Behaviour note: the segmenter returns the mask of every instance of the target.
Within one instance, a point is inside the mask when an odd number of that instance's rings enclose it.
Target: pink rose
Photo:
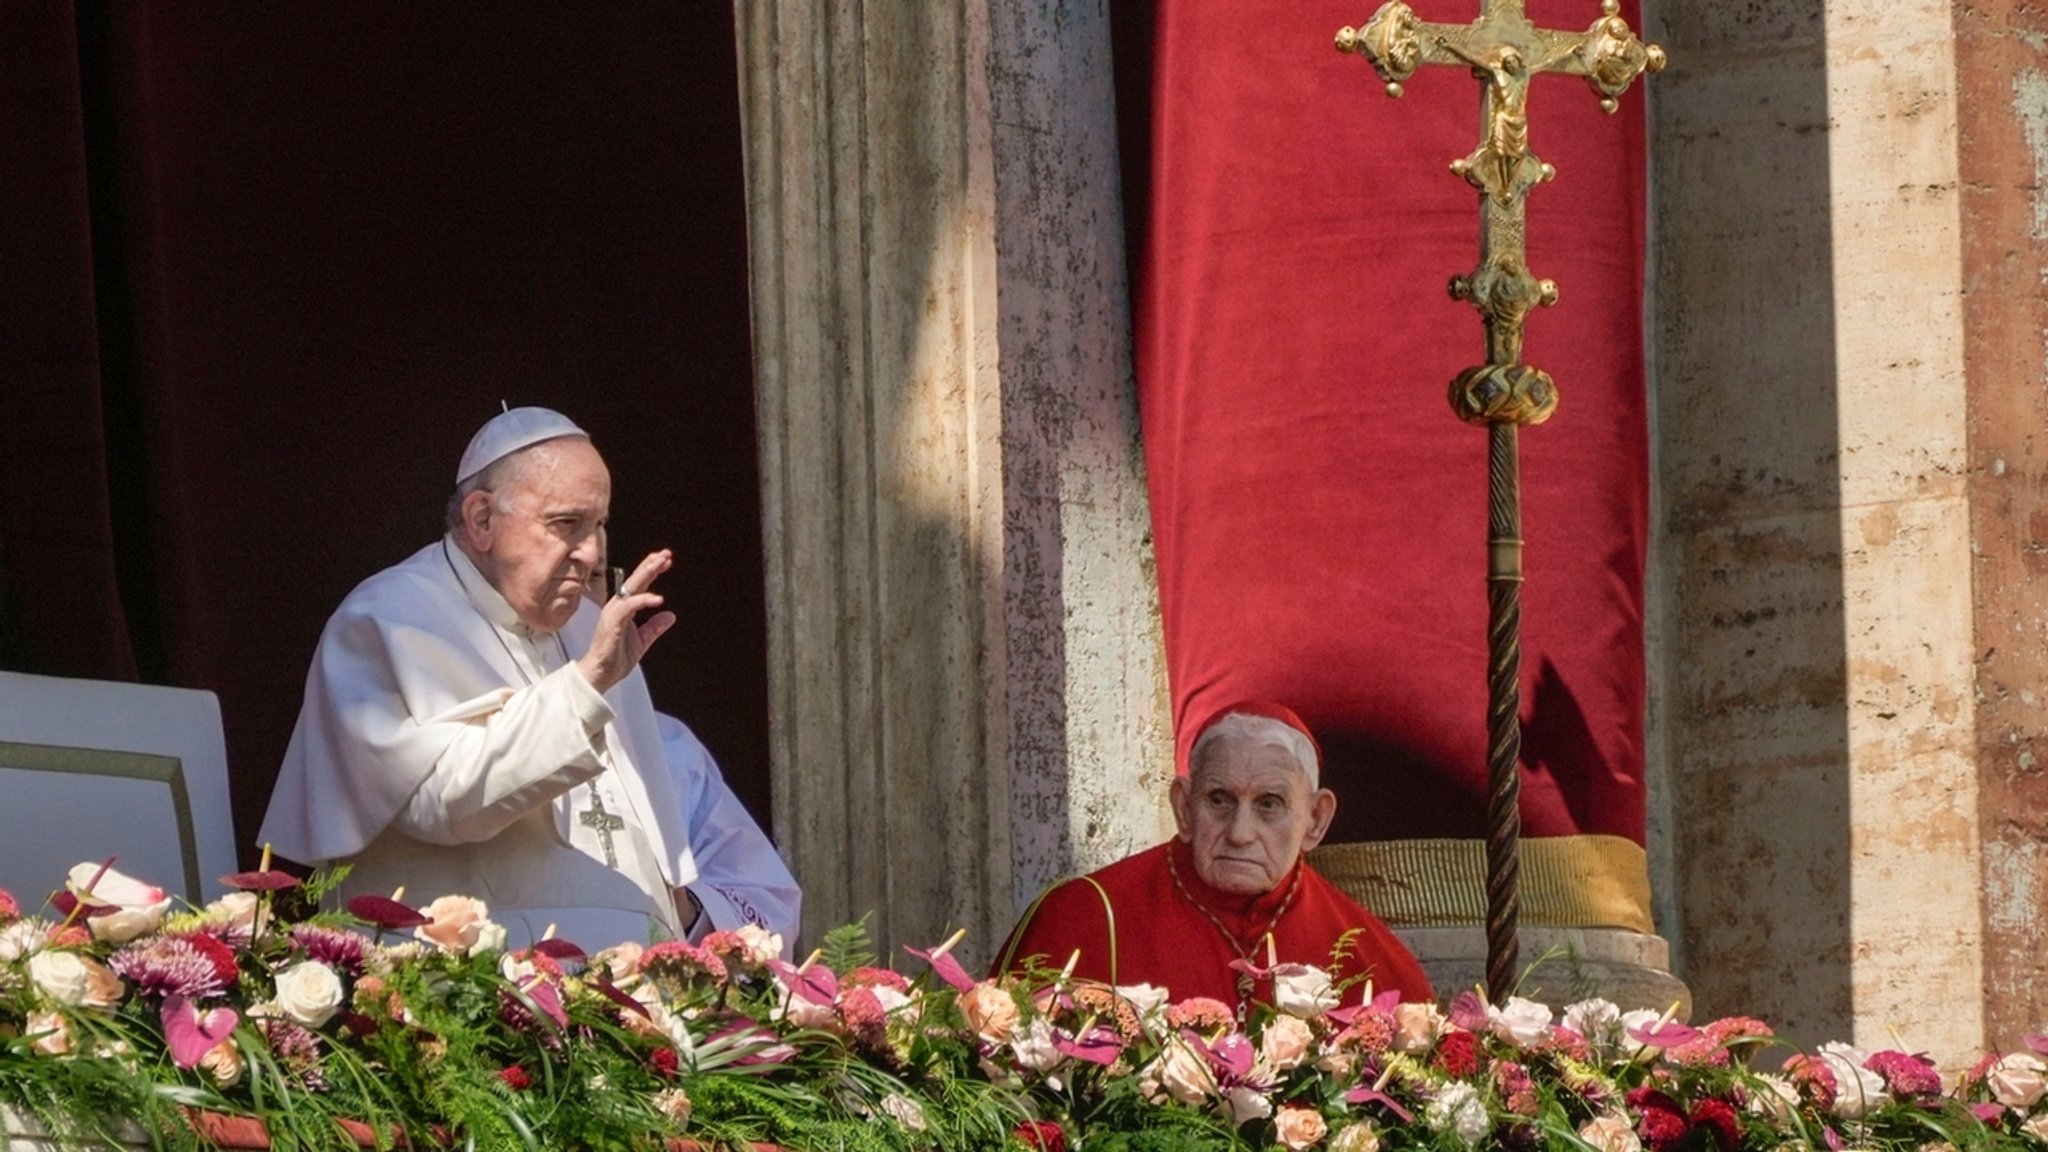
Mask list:
[[[1277,1016],[1269,1022],[1260,1039],[1260,1057],[1276,1071],[1286,1071],[1298,1067],[1306,1058],[1314,1043],[1314,1033],[1304,1021],[1293,1016]]]
[[[1641,1152],[1642,1144],[1634,1128],[1627,1119],[1610,1113],[1598,1116],[1588,1121],[1578,1129],[1578,1133],[1582,1140],[1599,1152]]]
[[[1217,1086],[1206,1059],[1192,1049],[1186,1041],[1176,1036],[1167,1039],[1153,1068],[1152,1076],[1167,1094],[1183,1104],[1198,1105],[1217,1094]]]
[[[1276,1139],[1281,1144],[1294,1152],[1301,1152],[1319,1142],[1327,1133],[1327,1125],[1318,1111],[1308,1108],[1289,1106],[1280,1109],[1275,1118]]]
[[[989,1044],[1007,1043],[1014,1033],[1019,1021],[1019,1012],[1015,999],[1009,992],[989,981],[983,981],[961,995],[959,1004],[968,1025],[980,1039]]]
[[[1496,1037],[1518,1048],[1529,1048],[1547,1039],[1551,1031],[1552,1013],[1550,1008],[1538,1002],[1518,996],[1510,996],[1504,1006],[1487,1008],[1490,1029]]]
[[[429,923],[416,927],[414,933],[417,939],[433,945],[448,955],[464,955],[483,947],[489,947],[493,937],[502,945],[503,930],[490,921],[488,907],[484,901],[462,895],[446,895],[435,900],[420,912],[429,918]]]
[[[2012,1108],[2024,1110],[2033,1107],[2048,1090],[2048,1065],[2029,1053],[2012,1053],[2001,1058],[1987,1071],[1986,1082],[1994,1098],[2000,1103]]]

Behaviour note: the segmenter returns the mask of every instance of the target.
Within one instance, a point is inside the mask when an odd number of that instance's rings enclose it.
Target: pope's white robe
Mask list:
[[[280,854],[305,864],[351,863],[343,895],[407,888],[407,901],[419,905],[445,893],[477,896],[517,942],[536,937],[550,924],[586,949],[680,933],[673,891],[686,886],[704,910],[694,934],[756,922],[794,945],[800,902],[797,887],[767,839],[727,787],[708,751],[681,722],[655,712],[639,669],[600,697],[569,661],[587,648],[599,610],[586,602],[558,636],[531,633],[454,544],[440,541],[358,585],[328,621],[308,674],[304,701],[260,836]],[[611,837],[617,866],[606,864],[603,839],[586,819],[595,794],[623,825]]]

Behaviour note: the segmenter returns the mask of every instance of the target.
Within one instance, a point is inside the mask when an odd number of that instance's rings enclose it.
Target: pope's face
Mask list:
[[[594,574],[601,572],[606,560],[605,529],[609,512],[610,478],[601,456],[586,438],[570,437],[543,442],[533,448],[486,508],[482,531],[472,528],[469,539],[481,571],[527,626],[543,632],[558,632],[574,616]]]
[[[1326,790],[1310,790],[1306,775],[1290,752],[1269,743],[1224,742],[1205,748],[1201,762],[1191,765],[1190,776],[1175,779],[1171,795],[1180,837],[1189,843],[1198,875],[1210,886],[1236,895],[1266,894],[1280,884],[1303,852],[1320,841],[1335,810],[1335,797]]]

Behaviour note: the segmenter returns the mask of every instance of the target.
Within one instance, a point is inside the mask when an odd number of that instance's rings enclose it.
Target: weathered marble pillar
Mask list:
[[[934,942],[955,925],[969,929],[968,956],[987,958],[1025,901],[1050,879],[1160,840],[1170,739],[1130,362],[1106,11],[1101,3],[738,1],[769,619],[775,832],[805,889],[807,934],[866,915],[880,942]]]
[[[1655,878],[1700,1017],[1739,1011],[1779,1023],[1798,1040],[1923,1047],[1953,1063],[1987,1041],[1981,1007],[2003,964],[1986,947],[2040,916],[2039,787],[2022,810],[1980,821],[1980,807],[2004,804],[1993,785],[2041,731],[2039,700],[2019,696],[2042,670],[2039,564],[2024,556],[2041,487],[2041,229],[1996,222],[2000,199],[2040,185],[2014,136],[1994,178],[1972,135],[1987,120],[2011,123],[2016,90],[1985,81],[1967,46],[1985,6],[1940,0],[1782,0],[1768,5],[1662,0],[1649,15],[1674,64],[1652,88],[1655,515],[1652,563],[1653,839],[1670,849]],[[1981,894],[2002,879],[2027,903],[2004,928]],[[2029,296],[1981,301],[1987,276]],[[1988,195],[1962,192],[1987,177],[2006,181]]]

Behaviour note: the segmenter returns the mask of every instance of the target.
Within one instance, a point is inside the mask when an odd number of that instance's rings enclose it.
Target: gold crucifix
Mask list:
[[[1381,6],[1363,29],[1342,28],[1335,47],[1364,57],[1385,82],[1389,96],[1402,96],[1403,83],[1426,63],[1465,66],[1482,85],[1481,134],[1476,149],[1450,166],[1479,192],[1481,218],[1479,262],[1473,272],[1450,280],[1451,296],[1474,304],[1485,328],[1486,362],[1460,372],[1450,385],[1450,403],[1461,420],[1486,426],[1489,434],[1489,652],[1487,870],[1488,995],[1498,1003],[1516,984],[1519,832],[1519,590],[1523,578],[1517,429],[1545,421],[1557,407],[1557,391],[1549,374],[1522,362],[1523,326],[1532,309],[1557,303],[1557,285],[1528,271],[1524,204],[1530,190],[1556,174],[1529,149],[1528,95],[1533,76],[1548,72],[1585,77],[1608,113],[1639,74],[1661,70],[1667,60],[1661,48],[1641,42],[1619,14],[1619,0],[1601,0],[1602,16],[1582,33],[1537,28],[1525,15],[1525,0],[1481,0],[1481,16],[1468,26],[1423,22],[1403,0]]]

